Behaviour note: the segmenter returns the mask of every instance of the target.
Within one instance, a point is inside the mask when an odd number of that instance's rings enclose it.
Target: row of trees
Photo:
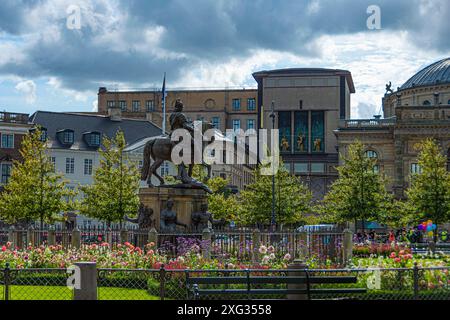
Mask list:
[[[94,171],[93,184],[76,187],[70,185],[61,173],[57,172],[52,162],[45,143],[41,138],[41,133],[38,129],[25,136],[20,151],[22,161],[14,161],[11,176],[0,197],[0,218],[9,223],[23,222],[27,224],[33,221],[40,221],[41,227],[43,223],[52,223],[65,220],[61,213],[76,210],[87,216],[105,221],[108,223],[121,221],[126,213],[133,215],[137,212],[139,205],[138,191],[140,182],[137,166],[125,156],[124,149],[126,145],[123,133],[119,131],[113,139],[105,137],[103,141],[103,148],[99,149],[100,157],[100,166]]]
[[[420,173],[412,175],[410,187],[406,192],[407,200],[396,200],[392,193],[386,190],[386,178],[374,169],[377,160],[366,156],[364,145],[359,142],[350,145],[342,165],[337,168],[339,175],[322,201],[313,203],[312,194],[299,178],[289,174],[282,164],[275,176],[275,211],[277,223],[290,224],[328,222],[335,223],[362,220],[376,221],[393,226],[402,226],[430,219],[438,225],[450,220],[450,175],[446,167],[446,157],[441,154],[439,146],[429,138],[418,145],[419,151],[418,163],[421,169]],[[10,223],[37,221],[51,223],[64,220],[60,213],[76,210],[84,215],[110,223],[121,222],[125,215],[135,215],[139,206],[138,190],[140,185],[137,165],[129,160],[124,152],[126,144],[123,133],[119,131],[113,139],[104,138],[103,146],[100,150],[100,166],[94,171],[93,184],[69,189],[68,182],[61,174],[56,171],[49,157],[45,142],[41,141],[41,133],[37,130],[25,137],[21,150],[22,161],[14,163],[11,178],[0,197],[0,217]],[[209,209],[217,219],[223,218],[241,224],[270,224],[272,212],[272,176],[261,175],[259,168],[254,170],[254,181],[238,194],[232,194],[227,187],[228,181],[219,177],[206,181],[206,175],[200,166],[194,166],[194,174],[197,179],[205,181],[214,193],[208,197]],[[167,183],[173,183],[173,178],[167,177]]]
[[[365,221],[376,221],[393,227],[397,227],[416,224],[422,221],[430,219],[437,225],[450,221],[450,174],[447,170],[447,159],[441,152],[439,145],[433,139],[427,139],[415,147],[419,150],[418,162],[421,172],[411,175],[410,186],[406,192],[406,199],[396,199],[393,193],[386,189],[387,180],[384,175],[375,170],[377,159],[368,157],[364,145],[359,141],[349,146],[342,165],[338,167],[338,179],[331,185],[330,190],[321,202],[312,203],[311,193],[302,183],[299,178],[292,176],[283,168],[279,170],[275,178],[275,184],[276,212],[277,222],[287,224],[303,222],[316,222],[335,223]],[[261,176],[257,168],[254,173],[255,181],[238,195],[213,195],[210,199],[210,209],[216,216],[236,220],[243,223],[270,223],[271,212],[272,176]]]

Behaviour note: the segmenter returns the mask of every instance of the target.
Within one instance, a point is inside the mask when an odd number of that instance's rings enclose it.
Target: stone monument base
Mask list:
[[[194,189],[181,186],[167,186],[145,187],[140,189],[139,196],[141,203],[149,208],[153,209],[153,214],[152,218],[155,222],[155,228],[160,232],[160,212],[166,208],[166,201],[170,198],[174,201],[174,205],[173,209],[177,214],[178,221],[191,227],[191,213],[200,211],[200,207],[203,203],[207,203],[207,193],[202,189]],[[182,232],[186,230],[183,227],[179,226],[179,231]],[[190,227],[186,231],[190,232]]]

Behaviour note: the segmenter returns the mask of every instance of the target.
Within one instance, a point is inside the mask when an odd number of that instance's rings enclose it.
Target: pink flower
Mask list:
[[[398,263],[401,262],[401,259],[397,257],[397,258],[394,259],[394,261]]]
[[[288,252],[284,257],[283,259],[287,261],[291,260],[291,256]]]
[[[395,258],[396,257],[396,253],[394,252],[393,251],[390,255],[390,258]]]
[[[1,248],[2,252],[4,252],[8,249],[7,248],[6,246],[2,246],[2,250]]]

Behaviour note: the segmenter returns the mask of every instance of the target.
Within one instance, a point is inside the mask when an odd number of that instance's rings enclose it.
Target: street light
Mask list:
[[[275,207],[275,175],[273,171],[272,173],[272,208],[271,223],[271,227],[272,231],[276,231],[276,226]],[[273,132],[275,125],[275,117],[274,106],[275,102],[273,101],[272,100],[271,106],[271,110],[270,117],[272,120],[272,132]],[[274,153],[273,147],[274,149],[273,143],[271,147],[272,151],[272,156]],[[271,163],[273,169],[274,167],[273,162],[272,164]]]

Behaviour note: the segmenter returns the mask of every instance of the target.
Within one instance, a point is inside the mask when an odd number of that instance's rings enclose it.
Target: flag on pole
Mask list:
[[[166,84],[166,73],[164,73],[164,76],[162,90],[162,109],[163,113],[162,126],[162,133],[165,134],[166,130],[165,131],[166,123],[166,97],[167,95],[165,86]]]

